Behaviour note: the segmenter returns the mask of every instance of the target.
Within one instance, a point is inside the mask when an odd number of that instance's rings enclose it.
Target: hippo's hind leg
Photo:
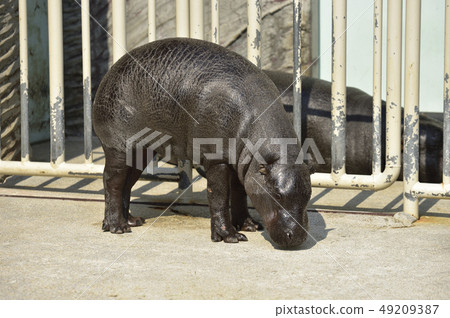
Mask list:
[[[129,210],[130,204],[130,200],[131,192],[132,188],[137,181],[141,175],[143,171],[138,169],[132,166],[128,171],[122,197],[123,199],[123,210],[127,220],[128,225],[133,227],[134,226],[141,226],[146,221],[140,217],[135,217],[130,214]]]
[[[128,172],[131,168],[126,165],[126,155],[117,151],[109,149],[105,149],[105,167],[103,177],[105,193],[105,217],[103,223],[102,230],[120,234],[131,231],[124,214],[123,205],[123,192],[127,177]]]
[[[211,237],[212,241],[217,242],[224,240],[227,243],[236,243],[240,241],[247,241],[247,238],[242,234],[237,232],[235,228],[231,223],[229,211],[229,200],[230,196],[229,179],[229,167],[225,164],[216,164],[208,168],[206,172],[207,180],[207,194],[210,208],[211,218]]]
[[[237,230],[248,231],[252,232],[263,229],[262,225],[254,220],[252,218],[249,214],[247,204],[247,196],[243,185],[241,184],[235,171],[232,171],[230,177],[231,203],[231,212],[232,224]]]
[[[127,220],[128,225],[133,227],[136,226],[140,226],[146,222],[142,217],[135,217],[131,215],[129,211],[130,203],[131,190],[142,174],[143,171],[148,164],[148,160],[147,151],[142,151],[142,161],[138,165],[137,154],[135,150],[133,153],[133,165],[128,171],[123,191],[123,208],[124,214]],[[157,154],[153,152],[152,155],[153,157]]]

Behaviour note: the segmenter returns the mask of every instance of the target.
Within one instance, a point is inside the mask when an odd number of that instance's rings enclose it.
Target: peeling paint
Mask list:
[[[53,103],[50,108],[50,123],[51,129],[50,133],[52,142],[51,143],[51,162],[54,164],[64,161],[64,105],[62,96],[62,90],[60,87],[60,92],[56,98],[56,102]]]
[[[259,50],[260,48],[261,38],[261,34],[260,29],[259,31],[257,28],[256,33],[254,40],[252,44],[253,44],[253,48]]]
[[[83,88],[84,110],[84,148],[85,160],[88,162],[92,162],[92,105],[90,81],[90,77],[88,76],[84,79]]]

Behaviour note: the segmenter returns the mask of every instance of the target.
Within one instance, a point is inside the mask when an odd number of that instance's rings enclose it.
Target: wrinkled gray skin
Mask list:
[[[350,174],[372,174],[372,140],[373,128],[372,113],[373,107],[372,96],[356,88],[347,87],[347,120],[346,153],[346,171]],[[332,129],[331,112],[331,82],[307,77],[302,77],[302,138],[313,138],[319,150],[325,161],[325,165],[317,165],[315,168],[317,172],[331,172],[331,133]],[[435,119],[425,113],[421,113],[419,119],[420,126],[419,133],[419,180],[423,182],[440,183],[442,179],[442,159],[443,131],[442,122]],[[289,87],[293,80],[293,75],[288,73],[266,70],[265,72],[276,85],[280,92],[287,91],[280,97],[291,121],[293,120],[293,86]],[[382,158],[384,167],[385,149],[385,127],[383,123],[382,132]],[[383,113],[385,110],[385,102],[382,101]],[[402,175],[398,178],[402,180]]]
[[[299,145],[288,146],[288,164],[281,164],[279,154],[279,145],[264,143],[259,152],[267,163],[261,165],[244,145],[242,138],[247,138],[254,144],[261,138],[297,138],[281,102],[277,101],[258,121],[252,123],[279,95],[277,88],[267,76],[244,58],[220,46],[208,42],[189,39],[167,39],[147,44],[133,50],[118,61],[105,76],[98,89],[93,107],[93,124],[104,150],[106,159],[104,175],[105,199],[105,217],[102,229],[115,233],[130,232],[130,226],[142,225],[143,219],[132,217],[129,213],[130,190],[142,172],[138,168],[126,166],[126,140],[147,127],[173,137],[155,151],[164,157],[166,145],[171,145],[171,162],[175,163],[180,159],[193,159],[193,138],[222,138],[224,142],[223,159],[208,160],[202,154],[200,164],[205,168],[207,180],[207,192],[211,215],[211,237],[213,241],[237,242],[248,240],[238,230],[256,231],[260,226],[249,216],[245,196],[249,196],[265,224],[272,240],[281,247],[297,247],[306,239],[308,223],[306,207],[311,195],[310,168],[305,164],[294,164],[300,149]],[[229,164],[228,138],[237,138],[237,164]],[[216,153],[215,145],[201,147],[203,153]],[[248,164],[242,163],[248,155],[250,160]],[[231,219],[228,213],[231,199]]]

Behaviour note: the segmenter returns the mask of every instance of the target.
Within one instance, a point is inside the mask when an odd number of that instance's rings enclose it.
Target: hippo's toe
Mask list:
[[[230,230],[216,229],[212,228],[211,239],[214,242],[219,242],[223,240],[226,243],[237,243],[240,241],[248,241],[247,237],[243,234],[240,233],[236,231],[234,227],[230,227],[232,228]]]
[[[263,230],[263,228],[262,224],[261,224],[250,217],[248,217],[240,224],[235,225],[235,226],[238,230],[245,231],[254,232],[259,230]]]
[[[131,232],[131,230],[130,226],[126,223],[120,223],[112,225],[105,219],[104,220],[102,226],[102,230],[105,231],[109,231],[114,234],[118,234],[129,233]]]
[[[127,222],[129,226],[134,227],[143,225],[145,222],[145,220],[141,217],[135,217],[130,214],[129,213]]]

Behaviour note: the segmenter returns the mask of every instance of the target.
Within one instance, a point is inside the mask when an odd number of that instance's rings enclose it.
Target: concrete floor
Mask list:
[[[422,218],[411,226],[405,226],[392,216],[402,210],[400,182],[381,192],[373,192],[314,189],[309,211],[311,235],[300,250],[288,251],[275,249],[265,232],[245,233],[250,241],[237,244],[214,243],[210,241],[209,220],[203,178],[194,185],[194,192],[190,198],[182,197],[185,203],[194,199],[198,205],[175,205],[170,208],[155,202],[157,197],[169,203],[178,195],[176,184],[139,181],[133,192],[131,212],[147,219],[145,224],[124,235],[115,235],[100,231],[104,208],[101,180],[16,176],[8,179],[0,188],[0,224],[2,255],[0,259],[0,299],[450,299],[450,201],[425,199],[420,202]],[[81,159],[68,148],[67,158],[75,162]],[[101,152],[96,148],[96,157],[101,161]],[[39,150],[33,154],[39,159]]]

